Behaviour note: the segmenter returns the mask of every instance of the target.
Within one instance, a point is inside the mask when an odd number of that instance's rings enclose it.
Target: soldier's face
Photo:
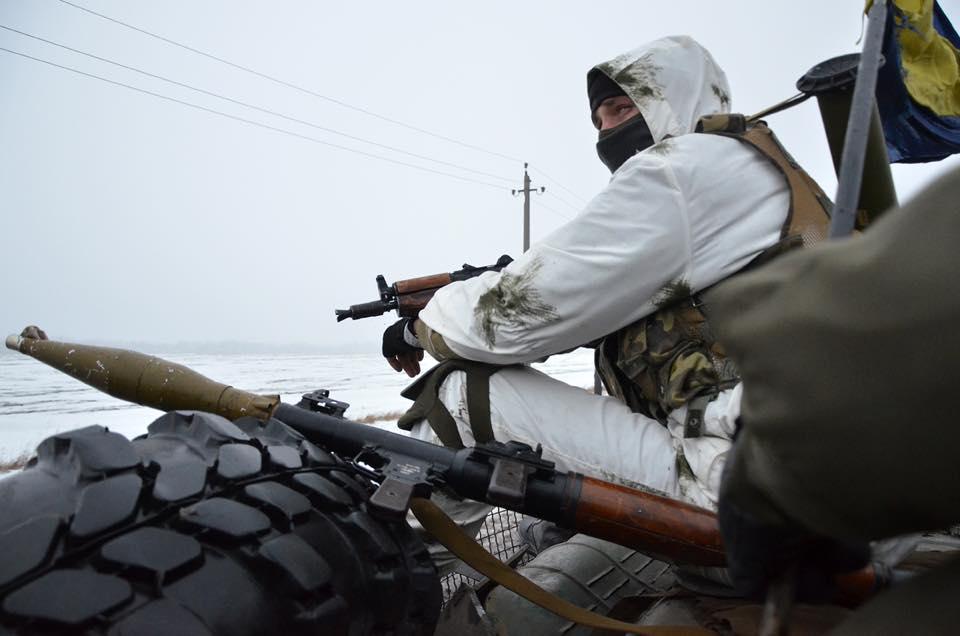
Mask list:
[[[624,95],[606,98],[597,108],[593,116],[595,126],[601,131],[613,128],[631,118],[639,112],[638,108],[630,98]]]

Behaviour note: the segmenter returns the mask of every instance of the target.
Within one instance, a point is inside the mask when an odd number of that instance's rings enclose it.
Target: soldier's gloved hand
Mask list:
[[[836,591],[835,580],[838,574],[860,569],[868,563],[870,556],[869,546],[865,543],[850,543],[817,534],[790,518],[771,501],[751,476],[751,464],[745,451],[742,421],[738,421],[738,429],[734,444],[728,455],[718,501],[718,520],[726,554],[728,569],[737,592],[748,598],[763,599],[769,587],[789,572],[794,576],[796,598],[809,602],[830,601]]]
[[[420,373],[420,362],[424,356],[424,352],[413,330],[414,319],[403,318],[386,329],[383,335],[382,348],[382,353],[392,368],[397,372],[404,371],[409,377],[413,377]]]
[[[801,601],[816,603],[827,602],[834,598],[836,591],[836,575],[860,569],[868,563],[871,554],[867,544],[851,544],[830,538],[816,535],[799,526],[765,524],[721,497],[718,509],[718,516],[730,574],[737,592],[748,598],[763,600],[770,585],[785,575],[795,576],[796,598]]]

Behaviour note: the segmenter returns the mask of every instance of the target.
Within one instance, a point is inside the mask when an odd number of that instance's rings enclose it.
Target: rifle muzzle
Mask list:
[[[336,308],[335,313],[338,322],[348,319],[358,319],[379,316],[393,309],[396,309],[396,302],[378,300],[367,303],[363,303],[355,305],[351,305],[349,309],[345,310]]]

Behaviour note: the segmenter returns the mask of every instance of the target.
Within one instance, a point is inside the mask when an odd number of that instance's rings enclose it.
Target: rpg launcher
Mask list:
[[[253,394],[216,382],[182,365],[128,350],[65,343],[37,338],[9,336],[5,346],[35,358],[117,398],[161,410],[200,410],[218,414],[232,421],[250,415],[264,422],[274,417],[302,434],[308,439],[360,467],[378,487],[367,503],[369,510],[393,519],[405,516],[411,497],[429,497],[434,488],[445,487],[462,496],[528,514],[594,536],[628,546],[673,562],[709,566],[723,565],[724,555],[716,519],[712,512],[664,497],[572,473],[561,473],[534,448],[517,442],[496,442],[455,450],[341,418],[343,403],[332,404],[326,394],[308,394],[299,405],[281,403],[278,396]]]
[[[673,563],[700,566],[723,566],[726,558],[714,512],[661,496],[570,472],[562,473],[541,457],[540,450],[518,442],[492,442],[455,450],[341,418],[346,405],[331,399],[324,390],[305,395],[298,405],[283,404],[277,395],[257,395],[214,381],[184,366],[134,351],[45,340],[41,331],[24,331],[41,337],[8,336],[6,346],[37,359],[119,399],[162,410],[200,410],[215,413],[232,420],[252,416],[264,422],[274,417],[297,431],[307,439],[344,458],[366,474],[377,488],[366,504],[371,512],[393,519],[404,517],[412,497],[429,497],[434,488],[445,487],[460,495],[554,522],[563,527],[623,545]],[[836,579],[842,601],[853,606],[888,584],[888,573],[869,567]]]
[[[357,319],[378,316],[395,309],[400,317],[415,318],[426,305],[437,290],[453,282],[472,278],[489,271],[500,271],[514,260],[509,255],[502,255],[494,265],[476,267],[465,263],[462,269],[449,273],[438,274],[397,281],[391,285],[387,285],[385,278],[382,274],[376,277],[380,300],[354,305],[345,310],[340,309],[334,310],[338,322],[348,319]]]

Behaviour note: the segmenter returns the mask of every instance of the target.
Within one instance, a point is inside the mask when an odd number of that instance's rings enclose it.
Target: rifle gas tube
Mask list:
[[[391,285],[387,285],[385,277],[381,274],[376,277],[380,300],[350,306],[350,309],[338,309],[334,311],[338,322],[348,319],[357,319],[378,316],[395,309],[400,317],[416,317],[429,301],[437,290],[453,282],[472,278],[489,271],[500,271],[514,260],[509,255],[502,255],[495,264],[477,267],[466,264],[459,270],[449,273],[443,273],[398,281]]]

